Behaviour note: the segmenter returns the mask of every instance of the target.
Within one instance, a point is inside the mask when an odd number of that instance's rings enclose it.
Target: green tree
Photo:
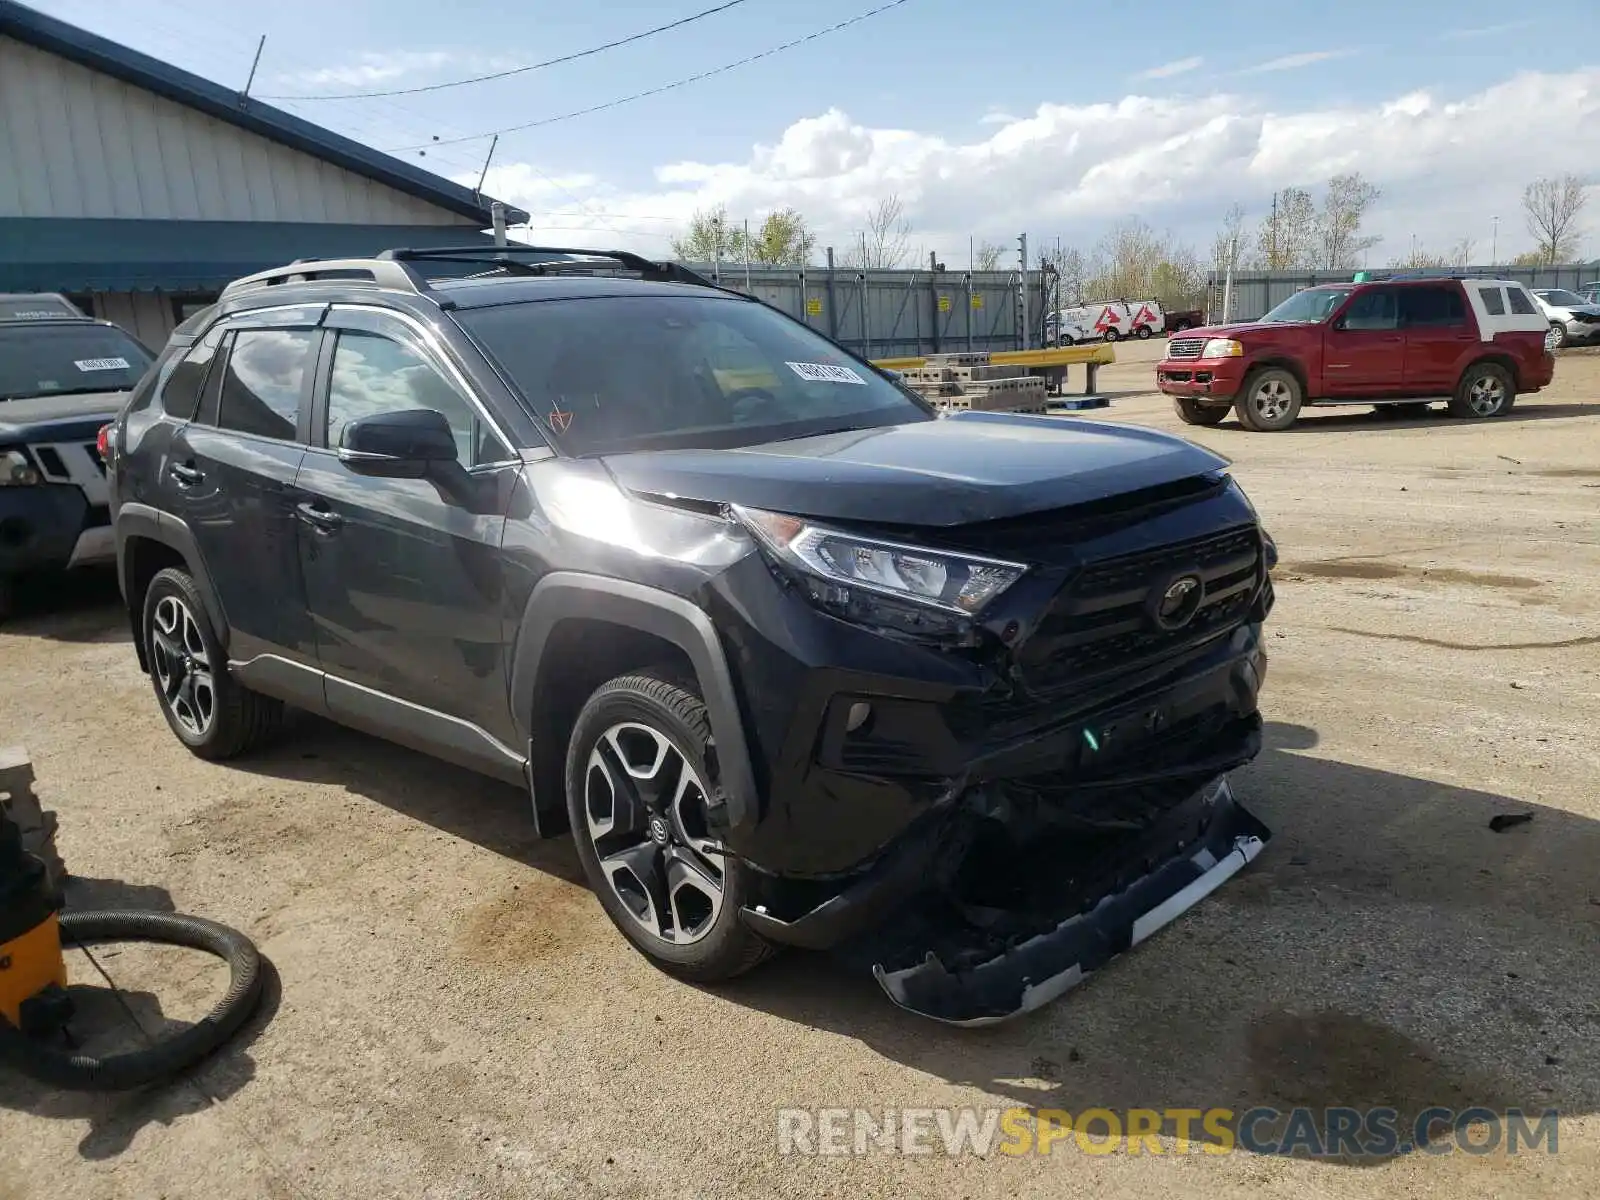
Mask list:
[[[748,256],[751,263],[773,266],[803,266],[809,263],[816,239],[801,214],[791,207],[785,207],[769,214],[749,239]],[[743,228],[734,233],[732,257],[742,261],[745,255]]]
[[[1365,252],[1382,239],[1372,236],[1361,237],[1360,229],[1366,212],[1381,195],[1380,189],[1367,182],[1358,172],[1333,176],[1328,180],[1322,206],[1317,219],[1318,238],[1320,247],[1318,267],[1333,270],[1349,270],[1360,266]]]
[[[1291,187],[1275,194],[1272,208],[1268,217],[1264,219],[1257,234],[1257,256],[1263,269],[1270,270],[1308,269],[1315,266],[1319,255],[1319,214],[1310,192],[1304,189]]]
[[[685,236],[672,240],[672,252],[674,260],[687,263],[708,263],[716,261],[720,255],[723,261],[741,259],[742,229],[735,229],[724,206],[708,210],[697,210],[691,219],[690,227]]]

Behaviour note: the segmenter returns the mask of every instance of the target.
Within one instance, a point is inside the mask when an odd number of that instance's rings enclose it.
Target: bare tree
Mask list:
[[[1470,237],[1462,237],[1456,242],[1447,256],[1450,260],[1449,265],[1463,267],[1471,264],[1475,254],[1476,242]]]
[[[1159,235],[1141,220],[1133,219],[1115,227],[1098,243],[1091,258],[1083,290],[1094,299],[1133,299],[1158,298],[1166,305],[1181,307],[1200,298],[1204,290],[1204,271],[1198,254],[1190,247],[1177,243],[1168,235]]]
[[[1431,269],[1457,265],[1449,260],[1450,256],[1429,251],[1420,241],[1413,240],[1409,254],[1392,258],[1389,265],[1393,268],[1402,269]]]
[[[1542,263],[1551,264],[1570,260],[1576,257],[1582,239],[1578,221],[1587,201],[1584,185],[1577,175],[1567,174],[1558,179],[1541,178],[1526,186],[1522,201],[1528,232],[1534,236]]]
[[[856,269],[889,270],[904,267],[910,254],[911,225],[904,215],[904,206],[898,195],[892,194],[869,209],[866,219],[866,229],[858,234],[856,243],[842,255],[843,265]]]
[[[1288,188],[1275,194],[1271,213],[1262,223],[1257,235],[1257,255],[1265,270],[1304,269],[1314,267],[1319,256],[1319,230],[1318,213],[1310,192],[1300,188]]]
[[[999,269],[1001,256],[1005,253],[1006,248],[999,244],[985,240],[978,244],[973,253],[972,269],[976,271],[991,271]]]
[[[1360,230],[1365,213],[1382,194],[1377,187],[1369,183],[1358,173],[1335,175],[1328,180],[1322,207],[1317,219],[1320,250],[1318,266],[1333,270],[1351,269],[1360,265],[1363,254],[1382,239],[1360,236]]]
[[[1247,253],[1244,231],[1245,211],[1242,205],[1235,203],[1227,211],[1213,240],[1210,266],[1220,279],[1230,268],[1237,270],[1241,264],[1242,256]]]

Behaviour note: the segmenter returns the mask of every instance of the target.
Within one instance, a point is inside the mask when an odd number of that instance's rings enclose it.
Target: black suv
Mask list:
[[[14,587],[23,580],[50,575],[63,569],[112,562],[114,550],[99,433],[123,405],[152,360],[150,351],[114,324],[89,317],[61,295],[49,294],[0,294],[0,617],[6,613]]]
[[[1273,547],[1221,457],[1165,433],[1093,422],[976,412],[941,418],[889,375],[775,309],[676,267],[613,251],[390,250],[376,259],[301,262],[243,279],[179,329],[112,429],[110,471],[121,578],[138,654],[173,732],[199,756],[223,759],[260,743],[292,704],[526,787],[542,834],[570,829],[603,907],[633,944],[669,971],[707,981],[742,973],[780,944],[832,948],[868,967],[898,1004],[946,1021],[981,1024],[1038,1006],[1196,901],[1256,855],[1268,832],[1232,799],[1224,774],[1257,754]]]

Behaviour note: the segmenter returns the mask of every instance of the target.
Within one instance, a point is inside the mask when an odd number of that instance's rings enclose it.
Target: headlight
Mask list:
[[[40,483],[40,475],[24,453],[20,450],[0,451],[0,486],[30,486]]]
[[[1275,540],[1270,534],[1263,530],[1262,535],[1266,568],[1270,571],[1277,567],[1279,559],[1278,549]]]
[[[1229,339],[1214,338],[1206,340],[1200,357],[1204,359],[1211,359],[1227,357],[1238,357],[1243,355],[1243,347],[1238,341]]]
[[[954,626],[950,620],[929,620],[939,613],[958,618],[975,616],[1024,574],[1026,565],[872,539],[831,529],[794,516],[732,505],[734,513],[771,552],[803,575],[812,599],[822,607],[842,616],[911,629]],[[874,601],[881,597],[917,606],[885,609]]]

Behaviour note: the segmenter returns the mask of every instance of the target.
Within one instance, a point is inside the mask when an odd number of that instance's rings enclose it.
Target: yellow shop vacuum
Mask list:
[[[22,829],[0,803],[0,1070],[13,1069],[45,1085],[66,1090],[121,1091],[164,1081],[196,1063],[230,1040],[256,1009],[264,987],[263,963],[255,946],[243,934],[209,920],[170,912],[62,911],[62,877],[24,847]],[[130,1052],[100,1058],[73,1049],[83,1039],[67,1037],[75,1013],[62,949],[108,941],[145,941],[184,946],[214,954],[228,963],[231,981],[226,995],[209,1014],[173,1035]]]

